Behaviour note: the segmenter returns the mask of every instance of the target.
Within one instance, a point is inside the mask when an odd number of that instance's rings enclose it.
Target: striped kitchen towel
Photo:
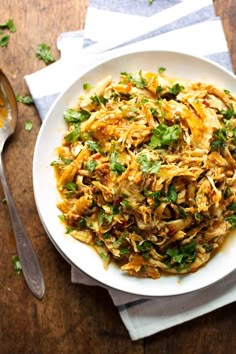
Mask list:
[[[220,18],[215,16],[212,0],[171,0],[153,1],[150,6],[147,0],[135,0],[135,7],[133,0],[112,1],[108,0],[90,0],[84,31],[65,32],[60,35],[57,45],[62,57],[55,63],[35,73],[27,75],[25,79],[42,120],[46,117],[48,110],[61,92],[80,75],[92,65],[99,62],[116,53],[123,53],[130,50],[149,49],[174,50],[208,58],[230,70],[232,70],[229,54]],[[183,295],[149,299],[120,292],[111,288],[107,289],[133,341],[153,334],[202,315],[235,301],[236,297],[236,273],[234,272],[220,282],[199,291]],[[98,286],[103,286],[72,266],[72,282]]]

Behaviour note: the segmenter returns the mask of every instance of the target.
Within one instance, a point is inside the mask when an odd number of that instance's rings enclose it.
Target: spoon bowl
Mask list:
[[[0,152],[2,152],[3,147],[6,140],[10,135],[12,135],[15,129],[18,115],[17,103],[15,97],[13,90],[9,81],[0,68]]]
[[[2,158],[2,154],[5,142],[14,132],[15,130],[18,114],[16,98],[12,87],[9,81],[0,68],[0,178],[1,182],[8,206],[16,242],[17,250],[25,280],[33,294],[40,299],[44,296],[45,288],[43,277],[37,256],[34,251],[30,240],[27,235],[18,213],[13,199],[9,189],[5,175]]]

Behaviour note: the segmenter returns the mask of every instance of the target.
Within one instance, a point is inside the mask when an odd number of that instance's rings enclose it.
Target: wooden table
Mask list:
[[[142,340],[132,342],[108,294],[104,289],[72,284],[70,280],[70,266],[56,250],[47,237],[39,219],[34,200],[32,180],[32,162],[35,143],[40,126],[40,120],[34,107],[19,104],[19,119],[14,137],[5,148],[4,157],[7,178],[20,215],[39,258],[45,278],[46,294],[42,301],[38,301],[28,289],[22,275],[17,275],[13,268],[12,257],[17,253],[7,207],[2,201],[4,194],[0,187],[0,350],[0,354],[37,353],[104,353],[116,353],[197,354],[213,354],[236,353],[236,303],[226,306],[211,313]],[[45,66],[43,62],[38,60],[35,55],[37,46],[41,42],[51,45],[53,56],[59,57],[56,47],[56,40],[62,31],[76,30],[84,27],[87,5],[87,0],[1,0],[0,13],[0,24],[12,16],[18,31],[12,34],[7,48],[0,48],[0,66],[10,79],[16,94],[25,94],[27,90],[23,77]],[[235,72],[236,70],[236,0],[217,0],[214,2],[218,15],[222,16],[223,23]],[[25,131],[24,122],[28,119],[33,121],[33,128],[31,132]]]

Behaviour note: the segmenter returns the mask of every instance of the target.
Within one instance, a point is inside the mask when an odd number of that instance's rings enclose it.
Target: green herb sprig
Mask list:
[[[40,43],[38,46],[36,53],[36,57],[40,60],[44,61],[46,65],[48,65],[55,61],[55,59],[51,53],[51,47],[48,45],[44,43]]]

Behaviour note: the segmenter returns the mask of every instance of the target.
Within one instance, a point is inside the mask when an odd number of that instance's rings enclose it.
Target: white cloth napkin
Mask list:
[[[150,6],[147,0],[135,0],[135,6],[133,0],[114,1],[106,0],[90,0],[86,21],[85,31],[63,32],[58,39],[57,45],[62,57],[55,63],[35,73],[27,75],[25,79],[41,118],[43,120],[59,93],[91,65],[102,60],[115,52],[120,53],[128,50],[145,49],[169,49],[209,58],[215,61],[228,69],[232,70],[230,59],[226,42],[220,19],[214,15],[214,9],[211,0],[170,0],[154,1]],[[199,291],[183,295],[150,299],[145,299],[106,287],[133,341],[145,337],[212,311],[236,300],[236,271],[219,282]],[[71,275],[72,282],[98,286],[102,286],[77,269],[72,268]]]

